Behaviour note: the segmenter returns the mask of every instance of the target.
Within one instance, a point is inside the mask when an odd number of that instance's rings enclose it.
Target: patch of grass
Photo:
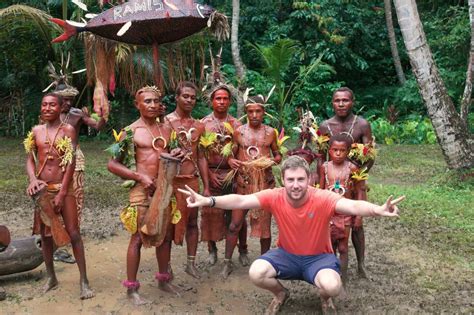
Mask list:
[[[465,180],[461,180],[463,174],[452,171],[448,171],[438,146],[430,145],[399,145],[381,147],[379,156],[369,179],[370,190],[369,195],[370,200],[377,203],[383,203],[388,195],[406,195],[407,199],[401,204],[402,213],[399,220],[413,236],[414,240],[439,251],[452,253],[468,265],[474,254],[472,246],[474,239],[474,179],[465,176]]]

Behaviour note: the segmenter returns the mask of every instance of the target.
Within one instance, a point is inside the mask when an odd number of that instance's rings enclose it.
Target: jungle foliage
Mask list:
[[[398,85],[390,51],[382,1],[356,0],[280,1],[261,1],[241,0],[239,39],[242,59],[247,68],[245,86],[254,88],[255,92],[266,95],[273,85],[277,86],[270,101],[273,105],[269,111],[279,121],[269,121],[272,125],[288,127],[297,119],[295,107],[309,108],[321,121],[332,115],[330,100],[334,89],[344,85],[352,88],[356,94],[355,110],[370,119],[379,143],[433,143],[435,139],[414,79],[398,28],[395,24],[400,55],[407,81],[402,87]],[[37,121],[41,91],[51,82],[47,76],[46,65],[48,60],[59,62],[62,50],[72,54],[72,71],[85,67],[82,38],[76,38],[62,44],[50,45],[45,33],[39,30],[35,19],[17,15],[10,22],[2,18],[0,32],[0,109],[2,113],[0,135],[22,135]],[[463,91],[470,36],[467,1],[422,0],[417,2],[429,43],[450,95],[455,100],[460,100]],[[163,59],[162,64],[167,80],[175,79],[167,69],[172,62],[181,63],[180,78],[192,79],[202,87],[206,78],[197,74],[191,61],[201,59],[205,50],[206,64],[209,64],[208,42],[215,53],[220,44],[202,32],[186,41],[187,48],[180,49],[179,60]],[[112,106],[109,128],[120,128],[132,121],[137,115],[129,93],[124,87],[124,80],[118,76],[118,88],[115,97],[111,96]],[[41,10],[54,17],[61,17],[66,13],[70,20],[79,20],[83,13],[67,0],[67,12],[63,12],[63,0],[27,0],[20,3]],[[90,106],[92,89],[86,85],[85,75],[81,74],[73,77],[73,82],[83,94],[76,106]],[[230,80],[237,84],[230,51],[230,42],[223,44],[222,70]],[[227,0],[205,1],[230,16],[232,12],[232,2]],[[146,64],[148,49],[138,48],[130,62]],[[165,99],[169,105],[169,111],[173,109],[173,85],[169,84]],[[197,118],[210,112],[204,101],[200,101],[196,111]],[[176,58],[179,45],[164,45],[163,50]],[[90,12],[101,12],[96,0],[87,0]],[[20,1],[7,0],[0,3],[0,10]],[[59,33],[50,25],[52,33]]]

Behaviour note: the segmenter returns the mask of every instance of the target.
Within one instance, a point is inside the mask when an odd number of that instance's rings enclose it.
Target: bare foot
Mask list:
[[[325,301],[322,297],[321,300],[322,314],[336,314],[337,312],[335,307],[331,298],[329,298],[326,300]]]
[[[165,292],[174,294],[179,297],[181,296],[181,292],[184,291],[179,287],[175,285],[174,285],[170,282],[158,281],[158,285],[159,289]]]
[[[288,299],[290,295],[289,291],[285,288],[284,289],[284,290],[276,296],[273,299],[267,308],[265,312],[265,315],[271,315],[276,314]]]
[[[368,278],[367,273],[365,269],[365,265],[364,264],[360,264],[358,267],[358,274],[360,278],[368,279],[366,278]]]
[[[221,274],[224,279],[227,279],[230,274],[231,274],[233,270],[233,266],[232,261],[229,260],[224,262],[224,267]]]
[[[128,289],[127,292],[127,296],[130,301],[136,306],[145,305],[145,304],[149,304],[152,302],[141,297],[136,289]]]
[[[217,260],[217,251],[212,251],[208,253],[210,254],[209,255],[207,259],[206,258],[206,262],[207,264],[212,266],[216,264]]]
[[[81,300],[93,298],[95,295],[94,291],[90,288],[88,282],[86,281],[82,281],[81,284],[81,289],[80,298]]]
[[[51,290],[55,290],[58,286],[58,282],[56,278],[54,277],[48,277],[48,278],[44,286],[43,287],[43,293],[45,293]]]
[[[185,269],[185,272],[195,278],[198,279],[200,278],[199,272],[198,271],[194,264],[195,263],[188,263]]]
[[[240,262],[242,266],[248,266],[250,263],[250,261],[248,257],[247,253],[240,253],[239,258],[239,262]]]
[[[168,266],[168,270],[167,270],[170,276],[170,281],[173,280],[174,276],[171,264],[169,262]]]

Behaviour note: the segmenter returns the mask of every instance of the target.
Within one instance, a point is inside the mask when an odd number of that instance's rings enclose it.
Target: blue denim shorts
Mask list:
[[[340,273],[340,263],[338,258],[333,254],[305,255],[295,255],[288,252],[281,248],[273,249],[258,258],[267,261],[274,267],[277,273],[277,279],[288,280],[303,280],[314,285],[314,280],[318,272],[322,269],[332,269],[339,273]]]

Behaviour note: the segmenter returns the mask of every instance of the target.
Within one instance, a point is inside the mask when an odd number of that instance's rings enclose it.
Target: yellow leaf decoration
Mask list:
[[[177,209],[177,203],[175,198],[172,198],[171,201],[172,208],[171,217],[171,223],[173,224],[177,224],[181,219],[181,213],[179,209]]]
[[[172,129],[170,136],[169,149],[171,150],[179,147],[179,143],[177,138],[177,134],[174,129],[173,131]]]
[[[116,142],[120,142],[121,136],[122,138],[123,130],[121,130],[118,134],[114,128],[113,131],[113,135]]]
[[[62,166],[63,170],[65,169],[66,165],[71,163],[74,156],[74,151],[72,143],[72,139],[69,137],[65,136],[56,140],[55,145],[61,160],[59,165]]]
[[[274,131],[276,135],[278,149],[281,154],[285,154],[288,150],[284,145],[283,147],[284,142],[288,140],[290,137],[284,135],[284,130],[282,129],[283,130],[281,136],[278,131],[278,130],[274,128]]]
[[[230,123],[228,122],[224,122],[223,124],[225,129],[232,135],[234,134],[234,130]]]
[[[352,147],[348,155],[349,159],[353,159],[363,164],[369,161],[374,160],[377,155],[377,151],[374,147],[373,143],[372,142],[367,144],[357,143],[352,144]]]
[[[32,131],[30,131],[27,135],[23,142],[24,148],[26,152],[27,153],[34,152],[36,149],[34,135]]]
[[[199,144],[205,149],[214,144],[217,138],[217,134],[213,132],[206,132],[200,137],[200,141]]]
[[[320,151],[326,152],[329,148],[329,141],[330,137],[326,135],[320,135],[317,137],[317,141],[318,145]]]
[[[120,219],[124,226],[126,230],[132,234],[135,234],[137,231],[137,207],[135,206],[128,206],[121,211],[120,215]]]
[[[363,168],[363,169],[356,171],[355,171],[351,174],[351,178],[356,181],[363,181],[368,180],[369,176],[366,168]]]
[[[222,156],[226,158],[232,155],[233,155],[233,142],[229,142],[223,146],[220,153]]]

